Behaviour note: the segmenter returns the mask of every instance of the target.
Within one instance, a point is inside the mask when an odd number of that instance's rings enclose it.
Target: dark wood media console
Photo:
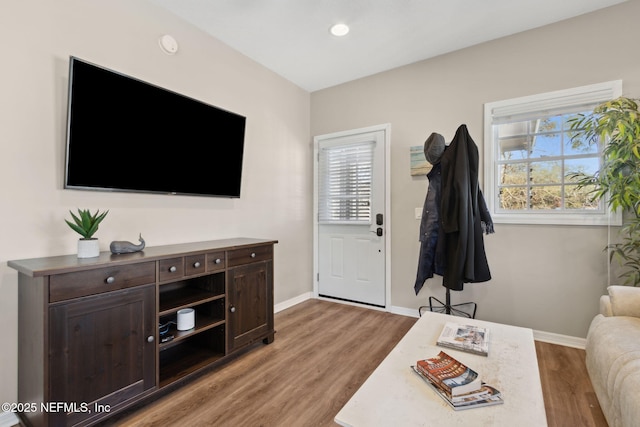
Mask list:
[[[241,349],[261,339],[266,345],[274,340],[273,304],[273,248],[275,240],[238,238],[232,239],[145,248],[143,252],[115,255],[104,251],[98,258],[80,259],[73,255],[11,261],[7,264],[19,272],[18,402],[24,405],[20,416],[28,425],[39,426],[91,425],[122,411],[150,396],[188,379],[208,368],[229,360]],[[191,307],[195,312],[195,327],[187,331],[177,331],[175,322],[177,310]],[[170,323],[170,332],[160,337],[159,327]]]

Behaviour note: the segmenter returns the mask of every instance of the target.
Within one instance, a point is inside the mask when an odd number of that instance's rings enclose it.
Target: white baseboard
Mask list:
[[[585,349],[586,345],[586,339],[542,331],[533,330],[534,340],[581,349]],[[275,305],[274,310],[276,313],[283,310],[310,299],[314,298],[313,292],[309,292]],[[390,313],[411,317],[418,318],[419,314],[417,309],[395,306],[391,306],[389,310]],[[319,297],[318,299],[323,300],[368,308],[378,310],[385,310],[380,308],[359,304]],[[4,427],[1,423],[0,427]]]
[[[542,331],[533,330],[534,339],[538,341],[570,347],[581,349],[585,349],[586,345],[586,339],[584,338],[575,337]],[[391,313],[412,317],[419,317],[418,310],[416,309],[411,309],[404,307],[392,307],[390,311]]]
[[[296,305],[305,301],[313,298],[313,292],[308,292],[283,302],[274,305],[274,311],[275,313],[279,312]]]
[[[7,412],[4,412],[0,413],[0,427],[9,427],[18,426],[19,424],[19,419],[16,415],[15,413]]]
[[[405,316],[418,318],[419,317],[418,309],[411,309],[404,307],[391,306],[390,310],[389,310],[391,313]]]
[[[548,332],[534,330],[533,332],[535,340],[564,346],[576,348],[584,350],[586,346],[586,339],[582,338],[569,336]]]

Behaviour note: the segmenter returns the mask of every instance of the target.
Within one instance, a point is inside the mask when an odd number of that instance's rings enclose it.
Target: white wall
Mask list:
[[[260,237],[280,240],[275,249],[275,303],[284,301],[311,291],[312,181],[311,168],[312,148],[310,136],[310,97],[308,93],[214,39],[142,0],[55,0],[5,0],[0,3],[0,35],[3,41],[0,81],[0,213],[0,323],[3,327],[3,344],[0,350],[0,402],[15,402],[17,398],[17,273],[6,266],[6,260],[75,253],[77,237],[64,222],[70,209],[83,208],[111,210],[97,234],[105,251],[112,240],[135,240],[141,231],[148,246],[231,237]],[[237,113],[247,116],[243,185],[241,199],[232,199],[62,190],[68,68],[70,54]],[[181,48],[175,56],[165,55],[158,46],[158,38],[164,34],[174,35]],[[130,164],[124,154],[120,168],[141,174],[154,164]]]
[[[430,279],[417,297],[413,290],[417,267],[419,222],[414,219],[414,208],[423,206],[428,180],[409,176],[409,147],[423,144],[431,132],[442,133],[449,142],[459,125],[465,123],[483,155],[483,107],[484,103],[622,78],[624,95],[640,97],[640,60],[637,54],[637,36],[640,1],[631,0],[626,3],[546,27],[522,33],[313,93],[311,97],[311,135],[316,135],[390,122],[391,127],[392,305],[416,309],[428,303],[430,294],[444,300],[445,290],[438,279]],[[589,323],[598,310],[598,299],[607,285],[607,258],[602,249],[607,245],[607,228],[582,226],[526,226],[497,224],[495,233],[484,238],[493,278],[490,282],[466,285],[463,292],[452,293],[452,302],[475,301],[479,304],[477,317],[574,337],[585,337]]]

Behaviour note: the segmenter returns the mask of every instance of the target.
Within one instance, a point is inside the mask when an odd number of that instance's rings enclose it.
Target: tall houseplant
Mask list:
[[[94,215],[87,209],[83,210],[78,208],[78,215],[77,215],[70,211],[73,221],[65,220],[70,228],[82,236],[78,242],[78,258],[86,258],[97,257],[99,254],[99,241],[92,236],[97,232],[99,225],[105,218],[109,211],[101,212],[97,209]]]
[[[601,169],[592,175],[577,172],[571,174],[580,187],[592,188],[591,194],[595,200],[607,198],[610,211],[622,210],[625,220],[620,230],[621,242],[607,245],[611,252],[611,258],[617,258],[624,270],[620,277],[626,285],[640,286],[640,112],[638,108],[638,100],[625,97],[621,97],[598,105],[590,114],[579,115],[570,121],[570,126],[573,131],[572,140],[574,144],[602,144],[603,162]]]

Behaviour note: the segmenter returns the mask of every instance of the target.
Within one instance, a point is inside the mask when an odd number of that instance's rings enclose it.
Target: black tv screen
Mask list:
[[[213,106],[105,68],[70,57],[65,188],[76,189],[233,197],[240,197],[246,117]]]

